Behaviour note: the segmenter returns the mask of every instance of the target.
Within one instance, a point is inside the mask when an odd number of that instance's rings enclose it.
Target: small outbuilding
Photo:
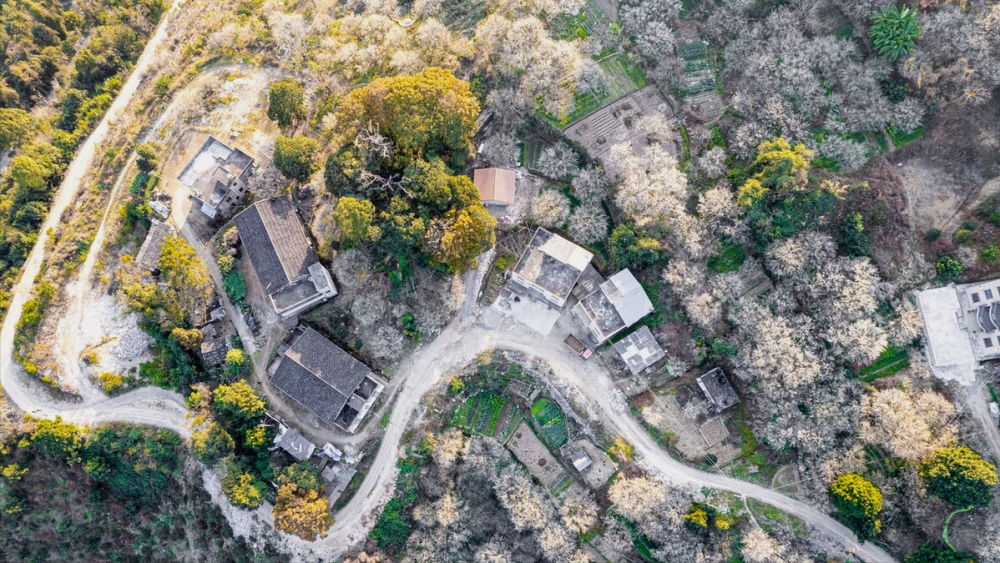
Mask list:
[[[637,375],[664,357],[665,353],[648,327],[643,326],[613,345],[615,350],[626,364],[632,374]]]
[[[508,205],[514,202],[516,182],[516,175],[514,171],[502,168],[482,168],[474,170],[474,183],[477,188],[482,202],[487,205]]]
[[[156,219],[152,219],[150,228],[144,241],[134,259],[134,263],[141,273],[153,273],[157,271],[162,252],[162,246],[165,238],[173,234],[175,230],[169,225]]]
[[[293,457],[297,461],[302,462],[307,460],[311,457],[317,447],[308,440],[297,431],[288,427],[283,424],[279,424],[278,432],[275,437],[274,442],[277,447],[283,450]]]
[[[726,410],[739,402],[739,398],[734,389],[723,372],[720,368],[714,368],[713,370],[697,378],[697,383],[703,393],[713,408],[719,412]]]

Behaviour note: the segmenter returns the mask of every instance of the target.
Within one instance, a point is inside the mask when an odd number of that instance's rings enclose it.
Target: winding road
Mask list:
[[[727,491],[765,502],[800,518],[817,531],[837,540],[845,551],[871,563],[889,563],[895,560],[872,543],[859,544],[848,529],[814,508],[769,489],[716,474],[705,473],[676,461],[663,451],[634,419],[611,408],[610,398],[614,383],[596,362],[586,363],[569,351],[558,337],[544,337],[516,326],[510,329],[489,330],[476,325],[473,306],[463,306],[459,315],[435,340],[422,346],[401,363],[396,376],[404,383],[372,467],[352,500],[336,516],[336,522],[324,539],[311,543],[284,535],[286,547],[298,554],[310,554],[330,559],[364,538],[374,521],[376,512],[392,493],[401,436],[426,393],[443,377],[474,359],[479,353],[490,348],[516,350],[549,362],[555,376],[577,387],[601,412],[603,422],[631,441],[645,466],[673,486],[693,489],[708,488]],[[134,70],[104,118],[80,148],[56,194],[48,216],[14,290],[9,310],[0,331],[0,384],[10,399],[31,416],[62,419],[80,424],[114,422],[149,425],[168,429],[189,438],[188,412],[179,394],[152,387],[140,389],[109,399],[97,390],[88,390],[77,403],[57,401],[42,384],[27,375],[13,357],[14,330],[44,259],[49,230],[57,226],[65,209],[74,201],[92,164],[96,152],[118,115],[129,105],[150,64],[167,38],[167,24],[184,0],[176,0],[139,57]],[[466,291],[474,295],[476,286],[468,278]],[[96,255],[100,245],[93,245],[89,253]],[[91,284],[93,280],[79,280],[78,284]],[[268,521],[269,514],[260,514],[263,520]]]

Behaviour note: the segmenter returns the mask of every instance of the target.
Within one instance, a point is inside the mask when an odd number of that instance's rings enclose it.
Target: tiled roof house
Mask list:
[[[271,373],[271,384],[325,422],[347,432],[354,433],[385,387],[384,382],[369,368],[332,342],[311,328],[306,327],[297,329],[267,370]]]
[[[265,295],[269,298],[274,309],[284,320],[311,308],[337,295],[337,291],[329,272],[320,263],[289,196],[285,195],[263,200],[255,203],[233,218],[242,244]]]

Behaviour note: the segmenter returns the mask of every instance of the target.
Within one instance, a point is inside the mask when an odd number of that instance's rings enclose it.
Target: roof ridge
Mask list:
[[[273,248],[287,280],[289,284],[293,283],[298,280],[298,271],[290,272],[289,267],[286,263],[286,257],[283,256],[284,252],[278,252],[274,237],[271,230],[268,219],[265,219],[265,215],[260,213],[258,208],[258,214],[260,216],[270,244]],[[292,213],[296,213],[294,207],[291,203],[289,196],[284,195],[275,196],[254,204],[255,205],[266,202],[270,203],[282,199],[288,199]],[[273,218],[272,209],[268,208],[268,215]],[[298,225],[301,229],[301,224]]]

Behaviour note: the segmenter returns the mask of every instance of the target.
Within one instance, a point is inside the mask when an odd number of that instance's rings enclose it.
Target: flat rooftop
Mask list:
[[[542,228],[538,228],[515,267],[514,272],[526,280],[559,297],[565,298],[569,296],[575,284],[592,259],[593,254],[579,246]]]
[[[633,375],[638,374],[664,357],[665,353],[648,327],[643,326],[612,346],[626,364]]]
[[[949,366],[975,364],[975,357],[972,347],[969,334],[964,325],[964,317],[960,315],[962,309],[955,286],[945,286],[916,293],[917,303],[924,320],[924,330],[927,342],[927,352],[932,366]]]

